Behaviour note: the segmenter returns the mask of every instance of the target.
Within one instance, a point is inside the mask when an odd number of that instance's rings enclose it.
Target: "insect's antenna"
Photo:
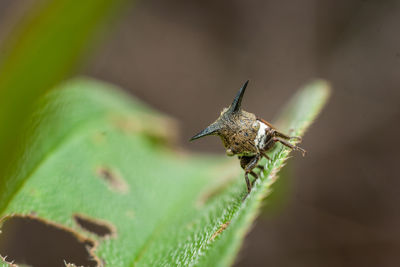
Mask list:
[[[227,112],[230,113],[234,113],[240,110],[241,106],[242,99],[245,91],[248,84],[249,80],[247,80],[238,92]]]

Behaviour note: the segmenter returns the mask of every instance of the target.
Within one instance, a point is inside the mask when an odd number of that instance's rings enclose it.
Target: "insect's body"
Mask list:
[[[256,164],[263,157],[270,159],[265,153],[272,148],[277,141],[288,147],[301,151],[304,156],[305,150],[288,142],[290,140],[300,140],[300,137],[290,137],[277,131],[273,126],[266,121],[257,117],[252,113],[241,110],[241,101],[248,82],[243,86],[240,90],[230,107],[223,110],[219,118],[209,126],[198,134],[190,139],[193,140],[209,135],[219,135],[226,149],[226,154],[229,156],[237,155],[240,160],[241,167],[245,170],[245,176],[248,192],[251,192],[251,185],[248,178],[248,174],[253,175],[257,180],[258,176],[252,170],[257,167],[263,169],[264,167]]]
[[[224,109],[220,118],[227,127],[222,128],[219,135],[223,143],[226,150],[227,155],[231,156],[236,155],[254,155],[259,151],[255,145],[254,140],[256,139],[259,126],[256,122],[256,118],[254,114],[250,113],[244,111],[236,116],[225,116],[222,114],[226,114],[226,109]]]

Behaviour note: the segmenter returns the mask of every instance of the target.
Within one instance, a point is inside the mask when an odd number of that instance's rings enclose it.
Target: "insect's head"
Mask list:
[[[211,124],[206,128],[197,134],[193,136],[190,140],[191,141],[198,139],[205,136],[212,135],[218,135],[223,137],[227,132],[236,130],[241,127],[238,123],[242,115],[244,115],[241,108],[241,104],[243,96],[249,81],[246,81],[237,94],[234,99],[232,103],[228,108],[224,108],[220,116],[216,121]]]

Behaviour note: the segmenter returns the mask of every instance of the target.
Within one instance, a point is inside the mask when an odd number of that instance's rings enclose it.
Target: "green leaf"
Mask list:
[[[169,118],[157,113],[135,99],[129,99],[110,85],[86,79],[78,79],[69,82],[47,95],[43,100],[34,116],[29,149],[23,157],[24,161],[9,179],[21,180],[20,187],[9,187],[8,196],[0,195],[0,212],[5,226],[11,214],[19,214],[26,219],[40,218],[52,225],[60,225],[82,236],[93,239],[98,243],[94,253],[109,266],[227,266],[232,264],[245,235],[257,214],[261,201],[269,191],[278,171],[283,165],[289,151],[279,146],[271,153],[272,160],[264,174],[265,178],[258,181],[249,196],[242,202],[246,189],[243,174],[236,159],[206,155],[194,155],[175,151],[170,145],[175,134],[174,122]],[[329,93],[327,84],[319,80],[299,92],[283,112],[277,123],[284,132],[292,129],[297,135],[302,135],[324,104]],[[81,228],[73,218],[76,214],[106,223],[110,229],[115,229],[115,234],[107,238],[100,237]],[[0,234],[0,253],[3,245]]]

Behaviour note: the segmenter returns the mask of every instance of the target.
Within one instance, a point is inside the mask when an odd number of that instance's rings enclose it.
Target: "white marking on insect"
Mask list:
[[[265,145],[266,135],[266,130],[269,129],[269,126],[264,123],[260,121],[257,121],[259,125],[259,129],[258,130],[257,135],[254,141],[256,145],[259,149],[263,149]]]

